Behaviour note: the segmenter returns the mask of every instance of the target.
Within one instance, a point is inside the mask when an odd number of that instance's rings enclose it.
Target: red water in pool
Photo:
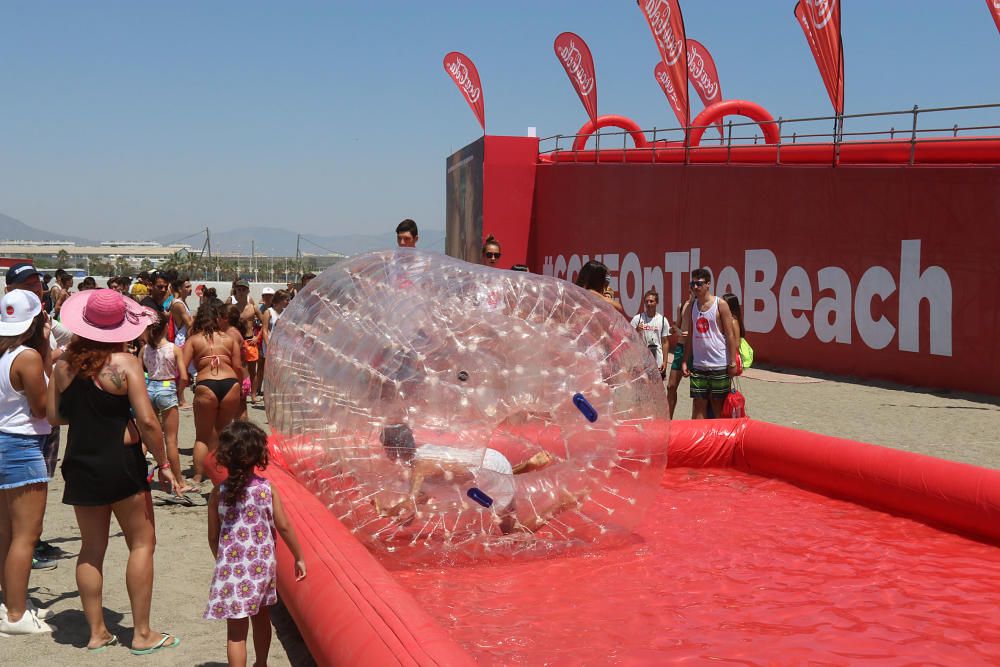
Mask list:
[[[746,664],[922,664],[963,665],[1000,663],[1000,548],[973,541],[911,521],[805,491],[785,483],[729,470],[667,469],[661,491],[634,538],[627,546],[544,560],[483,564],[458,568],[406,570],[393,573],[427,610],[482,664],[572,665],[698,663],[713,660]]]

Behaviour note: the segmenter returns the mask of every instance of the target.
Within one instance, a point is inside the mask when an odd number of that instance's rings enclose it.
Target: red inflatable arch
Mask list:
[[[764,136],[766,144],[777,144],[780,140],[780,135],[777,125],[769,112],[758,104],[743,100],[726,100],[704,109],[692,122],[689,145],[693,147],[698,147],[706,129],[725,116],[730,115],[738,115],[746,117],[757,122]]]
[[[646,148],[648,143],[644,134],[636,122],[626,117],[618,115],[604,115],[599,117],[594,121],[589,121],[580,128],[574,141],[572,149],[576,151],[584,150],[587,141],[597,130],[607,127],[616,127],[627,131],[633,139],[636,148]]]

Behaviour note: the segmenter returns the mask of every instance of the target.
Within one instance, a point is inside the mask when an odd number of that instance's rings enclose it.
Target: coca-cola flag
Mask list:
[[[655,73],[683,127],[689,126],[688,71],[685,31],[683,20],[678,0],[636,0],[650,28],[660,54],[663,67],[655,69]],[[660,78],[660,71],[664,72],[670,83],[669,89]]]
[[[662,60],[657,62],[654,68],[654,76],[661,87],[671,106],[679,122],[682,127],[686,126],[686,114],[685,103],[678,94],[665,65]]]
[[[471,108],[485,132],[485,112],[483,92],[480,77],[475,66],[469,58],[460,52],[450,52],[445,56],[443,64],[446,71],[456,84]]]
[[[687,39],[687,56],[690,81],[706,108],[723,100],[720,81],[714,60],[708,50],[698,41],[691,39]],[[723,122],[719,119],[717,126],[720,136],[724,136]]]
[[[988,6],[992,14],[994,20],[996,24],[998,31],[1000,31],[1000,0],[986,0]]]
[[[840,0],[798,0],[794,11],[796,18],[803,30],[819,69],[835,111],[838,115],[843,113],[844,105],[844,73],[841,31]]]
[[[556,37],[554,43],[554,50],[557,57],[564,68],[587,113],[592,121],[596,121],[597,115],[597,99],[596,74],[592,56],[589,48],[581,37],[571,32],[564,32]]]

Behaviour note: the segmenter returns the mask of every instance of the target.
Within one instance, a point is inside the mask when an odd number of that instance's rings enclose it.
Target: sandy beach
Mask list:
[[[84,649],[88,634],[75,585],[74,558],[79,548],[79,538],[72,510],[60,502],[63,485],[59,472],[52,481],[43,537],[70,553],[54,570],[33,572],[29,593],[37,605],[51,608],[55,634],[0,639],[2,664],[108,665],[119,659],[178,666],[225,665],[225,624],[202,620],[213,563],[206,541],[205,507],[157,506],[156,513],[158,539],[152,620],[154,629],[174,633],[182,639],[179,647],[141,658],[131,656],[125,647],[115,647],[102,654],[88,655]],[[770,369],[752,369],[742,381],[751,417],[797,428],[889,446],[976,465],[1000,469],[1000,446],[995,435],[1000,429],[1000,400],[992,397],[925,391],[915,388],[818,376],[807,376]],[[114,522],[105,568],[105,606],[109,627],[127,647],[131,639],[131,619],[124,584],[124,567],[127,553],[121,533]],[[279,605],[273,614],[276,630],[269,665],[309,665],[314,664],[289,617]],[[183,464],[189,465],[194,431],[190,410],[182,413],[180,438]],[[691,414],[686,381],[682,383],[676,416],[682,418]],[[257,408],[249,409],[251,419],[265,423],[264,411]]]

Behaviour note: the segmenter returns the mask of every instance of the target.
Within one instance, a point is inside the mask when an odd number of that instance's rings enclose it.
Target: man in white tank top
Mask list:
[[[690,377],[690,395],[693,400],[692,419],[706,419],[708,405],[711,401],[712,413],[716,418],[721,415],[724,401],[731,388],[731,378],[737,374],[738,342],[733,334],[731,311],[724,300],[714,296],[711,289],[711,274],[705,267],[692,270],[690,286],[695,299],[691,312],[691,322],[685,344],[685,360],[682,365],[683,374]]]

